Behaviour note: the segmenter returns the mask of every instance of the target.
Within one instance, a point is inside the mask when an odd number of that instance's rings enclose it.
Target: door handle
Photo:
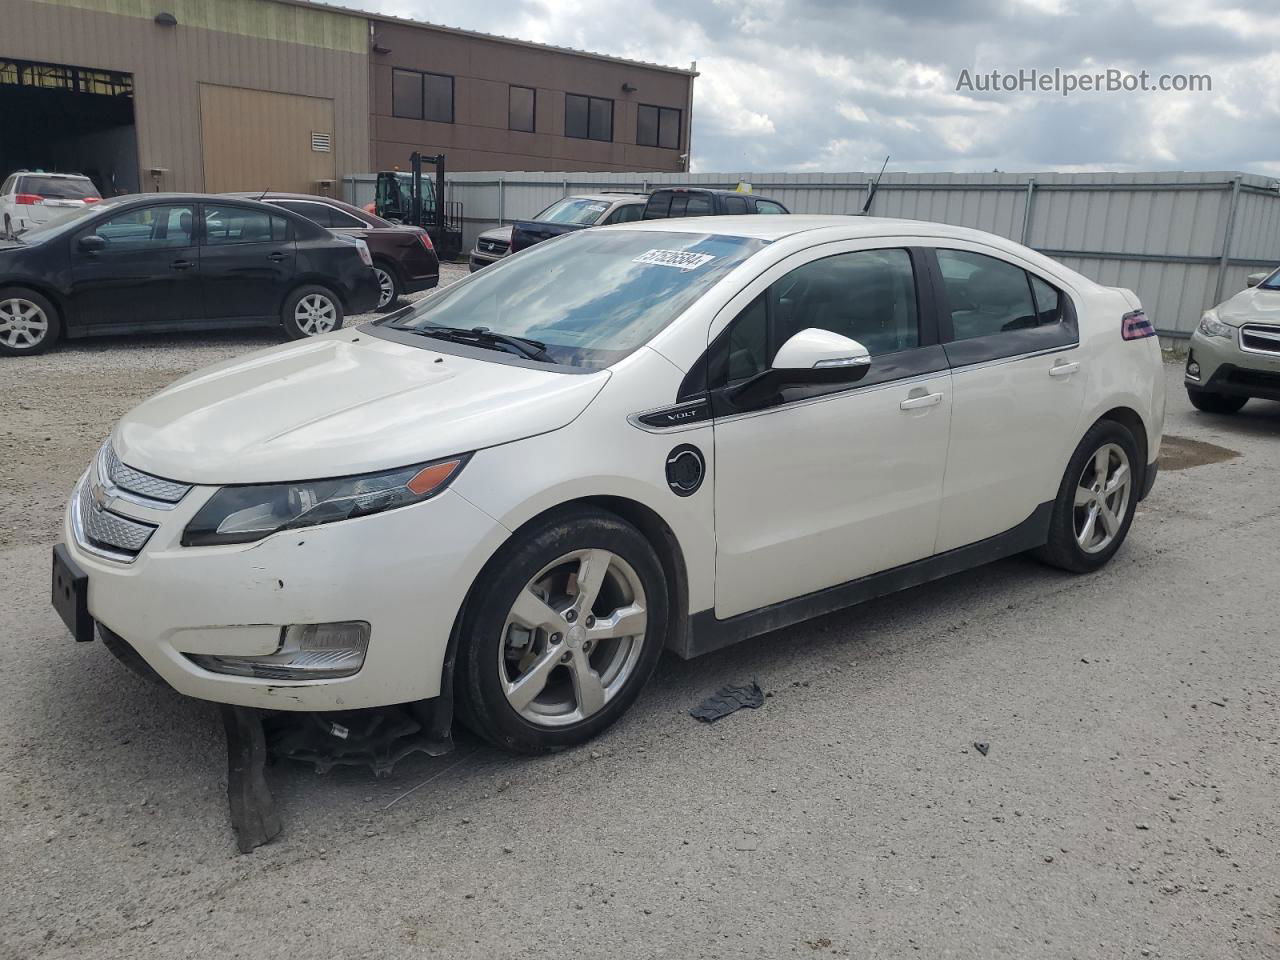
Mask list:
[[[171,264],[171,269],[178,270],[184,270],[189,269],[195,266],[195,262],[184,259],[173,260]]]
[[[285,253],[277,252],[273,252],[268,255],[268,259],[274,262],[278,262],[283,261],[286,257]]]
[[[905,399],[900,402],[900,409],[906,411],[933,406],[939,404],[942,400],[943,394],[939,392],[912,397]]]
[[[1068,362],[1066,363],[1056,363],[1049,371],[1050,376],[1058,377],[1067,376],[1076,373],[1080,367],[1080,362]]]

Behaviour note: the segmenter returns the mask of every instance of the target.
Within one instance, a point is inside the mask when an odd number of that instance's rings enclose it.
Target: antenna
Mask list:
[[[872,184],[866,200],[861,212],[862,215],[867,215],[871,207],[876,192],[877,192],[879,183],[889,160],[889,156],[887,155],[880,171],[875,180]]]

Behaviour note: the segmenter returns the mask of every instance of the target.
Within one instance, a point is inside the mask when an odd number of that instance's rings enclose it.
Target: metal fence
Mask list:
[[[1230,172],[1178,173],[886,174],[874,196],[870,215],[936,221],[985,230],[1029,245],[1101,283],[1135,289],[1162,335],[1179,339],[1190,335],[1204,310],[1244,287],[1247,274],[1280,265],[1280,192],[1274,179]],[[667,183],[730,187],[747,180],[756,192],[781,201],[794,213],[857,214],[865,202],[873,176],[865,173],[763,173],[651,174],[477,172],[451,174],[447,181],[448,198],[464,203],[464,240],[468,249],[482,229],[532,216],[561,196],[589,191],[648,190]],[[344,179],[347,199],[361,204],[373,199],[373,175],[358,175]]]

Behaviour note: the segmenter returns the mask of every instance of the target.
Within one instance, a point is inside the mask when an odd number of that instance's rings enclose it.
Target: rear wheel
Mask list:
[[[1248,401],[1248,397],[1243,396],[1229,395],[1188,387],[1187,391],[1188,397],[1193,406],[1203,412],[1218,414],[1233,414],[1239,411]]]
[[[287,298],[282,311],[282,322],[287,336],[291,339],[299,339],[331,332],[343,326],[343,310],[340,300],[330,289],[317,285],[307,285],[297,289]]]
[[[13,356],[38,354],[46,350],[57,340],[61,330],[60,318],[55,307],[48,299],[35,291],[19,287],[0,288],[0,354]]]
[[[388,310],[393,308],[403,292],[402,285],[394,268],[382,262],[375,261],[374,270],[379,286],[379,299],[376,310]]]
[[[645,537],[612,513],[584,508],[555,518],[522,533],[486,568],[469,603],[459,649],[459,697],[462,719],[472,730],[501,748],[523,753],[541,753],[581,743],[610,725],[631,705],[652,672],[664,647],[667,617],[667,590],[660,562]]]
[[[1103,420],[1091,427],[1071,458],[1054,505],[1048,542],[1035,553],[1043,562],[1074,572],[1090,572],[1103,566],[1116,552],[1127,536],[1138,497],[1140,464],[1135,439],[1127,428],[1115,421]]]

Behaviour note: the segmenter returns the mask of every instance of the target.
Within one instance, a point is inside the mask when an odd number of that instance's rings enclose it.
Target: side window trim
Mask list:
[[[935,311],[940,337],[952,369],[1061,349],[1074,348],[1079,346],[1078,320],[1071,294],[1061,286],[1019,263],[999,257],[994,249],[989,253],[957,247],[934,247],[923,250],[936,307]],[[1034,288],[1030,278],[1032,274],[1058,292],[1060,317],[1056,323],[965,340],[955,340],[950,305],[937,256],[937,249],[952,249],[998,259],[1023,271],[1035,305]]]

